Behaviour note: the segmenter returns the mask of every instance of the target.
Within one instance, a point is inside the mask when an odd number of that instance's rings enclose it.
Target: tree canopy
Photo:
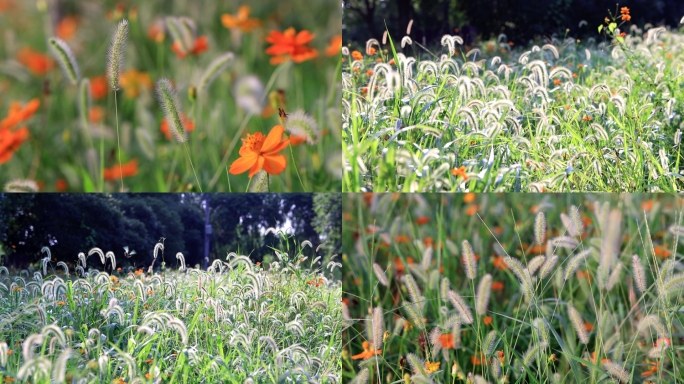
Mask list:
[[[345,43],[362,43],[371,38],[381,39],[386,26],[392,38],[396,41],[405,36],[409,21],[414,20],[410,35],[414,41],[434,46],[444,34],[456,34],[456,27],[461,34],[463,26],[474,27],[481,39],[487,39],[504,33],[509,41],[526,44],[530,39],[549,37],[555,34],[559,37],[567,36],[580,37],[593,36],[598,38],[597,28],[609,12],[618,13],[617,5],[630,7],[633,16],[630,23],[642,27],[647,23],[677,27],[684,12],[684,3],[680,0],[662,0],[655,2],[648,0],[632,0],[620,2],[613,0],[551,0],[547,1],[525,0],[343,0],[343,34]]]
[[[43,257],[40,252],[42,246],[48,246],[56,260],[75,262],[80,251],[86,253],[93,247],[115,252],[118,266],[147,267],[152,263],[155,243],[163,241],[166,264],[176,265],[176,253],[183,252],[187,265],[199,264],[204,268],[205,205],[208,197],[211,230],[209,259],[224,258],[228,252],[248,254],[256,262],[273,253],[271,247],[282,247],[282,242],[299,243],[309,239],[315,246],[326,238],[339,238],[340,225],[316,226],[317,215],[312,194],[191,194],[0,194],[0,254],[4,253],[3,260],[5,265],[23,268]],[[271,227],[280,228],[290,227],[293,236],[287,239],[265,231]],[[124,246],[137,252],[130,258],[124,258]],[[99,259],[90,257],[87,261],[100,268]],[[340,200],[340,195],[331,195]]]

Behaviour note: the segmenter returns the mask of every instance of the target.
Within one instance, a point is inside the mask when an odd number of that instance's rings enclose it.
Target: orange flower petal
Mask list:
[[[233,162],[228,172],[235,175],[243,173],[250,169],[257,161],[258,155],[254,153],[251,153],[245,156],[244,155]]]
[[[278,154],[273,154],[269,155],[264,155],[263,157],[265,160],[263,165],[263,169],[269,174],[273,175],[277,175],[283,172],[286,167],[287,162],[285,156]]]
[[[272,150],[281,142],[282,136],[284,132],[284,128],[280,125],[275,125],[268,135],[261,148],[261,152],[263,153],[274,152],[278,152]]]
[[[250,178],[252,177],[262,169],[265,161],[265,158],[262,156],[258,156],[256,161],[251,168],[248,177]]]

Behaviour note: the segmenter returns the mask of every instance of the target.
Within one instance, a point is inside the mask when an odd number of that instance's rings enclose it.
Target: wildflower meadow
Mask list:
[[[346,41],[343,50],[343,93],[342,108],[344,173],[343,190],[353,192],[558,192],[582,191],[639,192],[677,191],[683,188],[680,146],[684,121],[682,114],[684,75],[682,56],[684,49],[684,17],[677,28],[633,23],[629,7],[620,5],[602,15],[603,22],[592,25],[580,20],[579,29],[590,30],[589,37],[579,39],[567,33],[541,36],[524,44],[514,44],[515,36],[504,34],[469,43],[457,34],[446,34],[438,41],[413,41],[410,22],[404,36],[386,34],[364,41]]]
[[[684,234],[684,200],[675,195],[621,194],[560,194],[536,195],[535,200],[524,194],[467,194],[451,195],[427,194],[369,194],[344,197],[343,238],[343,380],[355,383],[588,383],[609,382],[632,383],[672,383],[682,381],[684,346],[684,266],[678,237]]]
[[[60,1],[32,1],[0,0],[0,138],[0,183],[6,191],[165,192],[195,191],[200,192],[341,191],[340,83],[341,15],[338,3],[329,0],[310,2],[301,0],[246,2],[237,1],[197,3],[181,0],[168,2]]]

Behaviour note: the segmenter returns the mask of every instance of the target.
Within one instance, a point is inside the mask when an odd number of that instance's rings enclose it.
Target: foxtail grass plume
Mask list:
[[[472,313],[470,309],[466,304],[462,297],[457,293],[451,289],[448,294],[449,299],[454,307],[458,312],[461,318],[463,324],[470,324],[473,322],[473,318]]]
[[[463,250],[462,251],[463,255],[462,260],[466,271],[466,275],[469,279],[474,280],[476,276],[477,272],[477,263],[473,249],[471,245],[467,240],[463,240],[462,245]]]
[[[198,83],[197,89],[199,93],[200,93],[211,85],[212,82],[223,72],[232,65],[234,59],[234,55],[231,51],[219,56],[212,61],[206,69],[202,75]]]
[[[554,269],[558,261],[559,257],[557,255],[553,255],[546,259],[546,260],[539,270],[539,278],[544,278],[548,277],[551,272],[553,272]]]
[[[383,345],[384,321],[382,309],[380,307],[376,307],[373,312],[372,324],[374,349],[380,351]]]
[[[610,361],[605,361],[607,362],[603,362],[603,367],[611,376],[617,380],[622,383],[626,383],[630,382],[630,376],[628,372],[620,365]]]
[[[268,192],[269,188],[269,180],[267,172],[263,170],[261,170],[255,174],[252,179],[249,186],[249,192],[256,193],[261,193]]]
[[[535,219],[535,224],[534,229],[535,239],[536,243],[540,245],[544,243],[545,236],[546,232],[546,223],[545,216],[543,212],[539,212]]]
[[[383,286],[387,286],[389,285],[389,281],[382,267],[376,263],[374,263],[373,266],[373,270],[378,280]]]
[[[107,67],[106,69],[109,86],[111,90],[115,91],[119,89],[120,75],[123,67],[125,47],[129,28],[129,24],[127,20],[123,19],[119,23],[115,32],[112,37],[107,56]]]
[[[478,286],[477,294],[476,307],[476,313],[481,316],[486,314],[491,292],[492,278],[491,274],[487,274],[482,277]]]
[[[320,134],[316,121],[302,110],[298,110],[288,115],[284,123],[284,127],[288,133],[298,136],[306,138],[307,143],[312,144],[316,143],[318,141]]]
[[[62,69],[65,75],[73,85],[76,85],[80,79],[80,73],[78,65],[74,56],[70,48],[63,40],[56,37],[51,37],[48,41],[48,45],[51,52]]]
[[[589,340],[589,337],[580,313],[575,309],[572,305],[568,304],[568,313],[572,324],[579,339],[582,344],[588,344]]]
[[[163,78],[157,81],[156,89],[160,106],[169,125],[170,130],[176,139],[177,142],[181,143],[187,141],[187,130],[185,124],[185,120],[181,117],[180,108],[180,103],[171,83],[168,79]]]
[[[642,294],[646,292],[646,283],[645,274],[640,258],[636,255],[632,255],[632,266],[634,281],[635,284],[640,293]]]
[[[30,193],[37,192],[40,191],[36,182],[32,180],[22,179],[16,179],[5,183],[4,188],[5,192],[26,192]]]

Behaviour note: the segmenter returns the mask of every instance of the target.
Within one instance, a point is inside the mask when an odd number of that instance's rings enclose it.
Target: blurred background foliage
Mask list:
[[[554,34],[560,37],[566,35],[581,38],[598,37],[597,28],[603,21],[608,12],[616,13],[618,0],[550,0],[546,1],[524,0],[343,0],[343,40],[345,45],[351,42],[362,43],[371,38],[381,39],[386,25],[393,40],[398,41],[405,35],[409,20],[414,20],[410,36],[415,41],[435,45],[444,34],[457,34],[455,28],[463,35],[463,27],[468,26],[466,30],[474,28],[480,40],[495,38],[503,33],[516,44],[526,44],[530,39],[549,37]],[[684,13],[684,2],[679,0],[627,0],[619,2],[619,6],[629,6],[632,16],[632,23],[641,27],[645,24],[677,26]],[[586,25],[579,26],[582,20],[586,21]]]
[[[335,194],[155,194],[0,194],[0,264],[22,269],[46,256],[40,253],[42,246],[48,246],[55,260],[75,263],[79,252],[87,253],[92,247],[100,247],[104,252],[113,251],[117,258],[117,266],[147,269],[153,260],[153,247],[163,238],[166,266],[177,266],[176,253],[182,251],[188,266],[207,267],[203,263],[205,227],[205,199],[209,199],[211,233],[209,260],[224,259],[229,252],[249,255],[254,262],[269,262],[275,260],[272,248],[288,249],[291,257],[304,240],[311,241],[314,248],[325,242],[324,247],[316,253],[323,256],[323,268],[332,255],[339,252],[341,233],[341,194]],[[279,234],[264,234],[270,227],[283,230],[293,236],[285,238]],[[88,257],[88,264],[101,268],[99,257]],[[124,245],[137,252],[130,258],[124,258]],[[307,249],[302,252],[311,257],[313,250]]]

